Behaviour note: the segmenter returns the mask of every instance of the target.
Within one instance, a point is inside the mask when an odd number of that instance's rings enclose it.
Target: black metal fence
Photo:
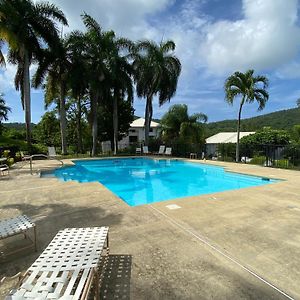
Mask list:
[[[294,169],[300,169],[300,145],[265,145],[267,144],[259,145],[252,145],[254,146],[240,144],[240,161],[246,163],[272,167]],[[235,144],[219,144],[217,151],[217,160],[226,161],[235,161]]]

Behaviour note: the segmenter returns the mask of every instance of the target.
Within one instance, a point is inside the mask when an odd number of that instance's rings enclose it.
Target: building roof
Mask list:
[[[237,132],[221,132],[219,133],[214,135],[206,139],[206,143],[209,144],[213,144],[232,143],[236,143],[237,139]],[[240,132],[240,138],[256,133],[254,132]]]
[[[145,119],[143,118],[139,118],[135,120],[130,124],[130,127],[135,128],[142,128],[144,127]],[[155,127],[159,127],[160,125],[159,123],[152,121],[151,122],[150,127],[155,128]]]

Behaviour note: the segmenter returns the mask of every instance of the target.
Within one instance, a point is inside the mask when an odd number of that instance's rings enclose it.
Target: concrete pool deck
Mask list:
[[[112,269],[116,269],[120,272],[105,281],[108,291],[108,299],[124,296],[131,299],[288,299],[284,295],[277,291],[276,287],[296,299],[300,297],[300,172],[296,171],[267,168],[251,165],[215,162],[205,162],[225,167],[230,171],[266,177],[284,179],[280,182],[262,186],[167,201],[144,206],[130,207],[102,185],[97,183],[62,182],[55,178],[40,178],[36,175],[29,175],[26,169],[12,170],[9,178],[1,178],[0,183],[0,219],[25,213],[37,223],[38,235],[38,253],[28,252],[0,265],[0,277],[13,274],[27,269],[60,229],[67,227],[77,227],[110,225],[110,248]],[[54,162],[40,161],[35,163],[35,168],[48,169],[55,167]],[[0,287],[0,299],[3,299],[8,290],[15,282],[5,284]],[[174,203],[181,208],[175,209],[166,207]],[[264,280],[273,285],[271,288]]]

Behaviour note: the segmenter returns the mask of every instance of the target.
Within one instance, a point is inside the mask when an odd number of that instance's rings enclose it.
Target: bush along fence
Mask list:
[[[267,145],[267,144],[251,146],[249,145],[241,144],[240,151],[240,161],[244,163],[256,164],[257,165],[272,167],[292,169],[300,169],[300,145]],[[217,150],[216,157],[211,158],[215,159],[222,161],[235,161],[235,144],[219,144]]]

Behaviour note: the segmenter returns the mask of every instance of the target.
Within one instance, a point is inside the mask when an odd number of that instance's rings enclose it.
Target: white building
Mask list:
[[[144,141],[145,137],[145,130],[144,126],[145,120],[144,118],[139,118],[135,120],[130,124],[130,128],[127,136],[126,136],[121,140],[119,141],[118,145],[119,149],[123,149],[128,147],[130,144],[135,143],[141,143]],[[160,131],[160,124],[156,122],[152,121],[150,125],[149,137],[151,137],[155,138],[159,137]],[[107,152],[111,151],[111,145],[110,141],[106,141],[101,143],[103,152]]]
[[[130,128],[127,136],[122,139],[119,143],[122,147],[125,145],[129,146],[129,144],[134,143],[140,143],[144,141],[145,137],[145,126],[144,128],[145,119],[143,118],[139,118],[135,120],[130,124]],[[160,130],[160,124],[156,122],[152,121],[150,125],[149,137],[157,138],[159,136]]]
[[[216,134],[206,139],[206,155],[207,155],[217,156],[218,149],[218,145],[220,144],[231,143],[236,143],[237,141],[237,132],[222,132],[217,134]],[[246,136],[256,133],[254,132],[240,132],[240,139],[245,136]]]

